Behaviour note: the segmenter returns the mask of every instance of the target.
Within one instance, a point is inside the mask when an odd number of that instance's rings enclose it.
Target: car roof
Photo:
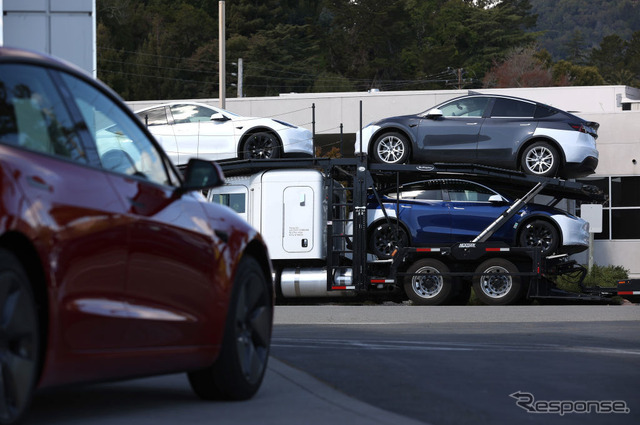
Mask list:
[[[533,100],[518,97],[514,96],[499,94],[485,94],[477,92],[473,92],[466,95],[463,95],[440,103],[442,104],[447,103],[454,100],[477,97],[484,97],[501,98],[515,100],[522,101],[530,103],[540,103]]]
[[[89,78],[93,79],[93,77],[84,70],[80,68],[76,65],[63,59],[32,50],[20,48],[0,46],[0,62],[23,63],[28,63],[57,68],[62,69],[68,72],[81,75],[85,78]]]
[[[95,78],[85,70],[74,64],[61,58],[44,53],[28,49],[4,46],[0,46],[0,63],[27,64],[58,69],[90,82],[101,87],[101,88],[125,107],[127,107],[120,95],[100,80]]]
[[[205,107],[210,108],[217,110],[222,110],[224,109],[207,104],[199,102],[187,101],[173,101],[169,102],[166,102],[146,107],[135,111],[136,114],[149,110],[157,108],[162,107],[177,105],[192,105]]]
[[[469,94],[456,97],[442,102],[438,104],[433,107],[426,110],[423,113],[427,112],[442,105],[444,105],[457,100],[466,99],[476,97],[485,97],[507,99],[535,104],[537,106],[545,107],[559,112],[568,113],[556,107],[533,100],[514,96],[499,94],[487,94],[476,92],[470,92]]]

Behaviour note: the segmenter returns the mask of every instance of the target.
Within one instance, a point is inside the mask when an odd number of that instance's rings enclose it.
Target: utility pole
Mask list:
[[[226,68],[225,31],[225,0],[220,0],[219,3],[219,104],[220,108],[225,109],[226,103]]]
[[[238,65],[237,80],[237,97],[242,99],[243,95],[243,60],[242,58],[238,58],[237,67]]]

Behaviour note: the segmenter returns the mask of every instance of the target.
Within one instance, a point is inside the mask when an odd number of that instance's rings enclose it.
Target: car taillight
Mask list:
[[[571,127],[575,130],[583,133],[587,133],[587,132],[583,124],[570,124]]]

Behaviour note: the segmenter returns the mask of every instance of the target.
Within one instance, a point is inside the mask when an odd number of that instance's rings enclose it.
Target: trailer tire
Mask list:
[[[445,264],[438,260],[432,259],[421,259],[412,264],[407,270],[407,274],[424,273],[428,275],[420,276],[404,276],[404,288],[405,292],[411,301],[417,305],[442,305],[448,303],[455,292],[451,277],[447,275],[449,269]]]
[[[478,299],[483,303],[489,305],[506,305],[519,303],[525,294],[525,287],[520,276],[514,275],[519,272],[518,268],[510,261],[502,258],[493,258],[485,261],[478,266],[473,278],[473,289]]]

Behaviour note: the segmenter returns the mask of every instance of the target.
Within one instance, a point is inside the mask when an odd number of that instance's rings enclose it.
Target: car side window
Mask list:
[[[400,199],[425,200],[442,200],[443,198],[441,190],[436,188],[431,189],[419,189],[402,191],[400,195]]]
[[[138,113],[137,115],[144,124],[148,126],[163,125],[168,125],[168,119],[167,121],[166,111],[164,106],[155,108],[145,111]]]
[[[537,105],[534,116],[534,118],[539,119],[549,117],[559,112],[555,108],[549,107],[545,105]]]
[[[78,78],[65,74],[61,74],[81,112],[95,143],[102,167],[108,170],[133,176],[141,177],[158,184],[169,185],[176,184],[177,178],[171,175],[171,170],[167,167],[161,154],[132,118],[128,116],[121,107],[96,88]]]
[[[413,200],[436,201],[443,201],[443,196],[442,191],[439,183],[435,182],[425,182],[417,184],[413,184],[409,186],[402,186],[400,192],[400,200]],[[396,195],[396,191],[388,193],[387,197],[395,199]]]
[[[489,99],[488,97],[474,97],[470,98],[460,99],[454,101],[439,108],[441,111],[444,117],[482,117],[488,103]]]
[[[211,116],[217,111],[197,105],[180,104],[171,106],[171,113],[175,123],[183,123],[200,122],[204,121],[206,122],[211,120]]]
[[[536,104],[511,99],[497,98],[492,109],[491,117],[528,118],[533,118],[536,108]]]
[[[482,186],[467,182],[455,182],[447,184],[447,190],[451,201],[458,202],[488,202],[490,197],[496,193]]]
[[[19,147],[72,160],[81,163],[88,163],[85,150],[81,144],[75,125],[68,111],[60,94],[46,69],[27,65],[12,65],[6,64],[0,71],[0,142]]]

